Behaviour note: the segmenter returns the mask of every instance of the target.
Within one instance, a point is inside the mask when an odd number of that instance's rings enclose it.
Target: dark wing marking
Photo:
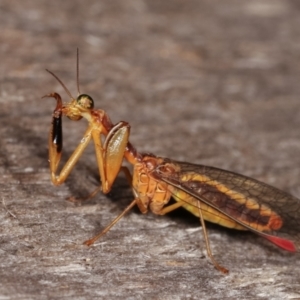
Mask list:
[[[240,174],[212,167],[181,162],[165,159],[164,163],[157,167],[154,174],[161,180],[187,193],[193,197],[211,206],[238,223],[259,234],[266,237],[279,236],[294,241],[298,249],[300,248],[300,200],[289,194],[276,188],[254,179]],[[233,214],[228,213],[226,207],[219,207],[214,204],[208,199],[199,194],[193,187],[180,179],[185,174],[193,174],[191,173],[203,175],[208,178],[206,183],[209,184],[209,181],[216,181],[225,186],[229,189],[241,194],[246,198],[255,200],[260,205],[264,205],[268,207],[279,215],[283,222],[282,227],[275,231],[263,233],[257,230],[248,223],[244,223],[240,220],[236,219]],[[172,163],[180,167],[180,177],[178,173],[169,174],[159,171],[163,165]]]

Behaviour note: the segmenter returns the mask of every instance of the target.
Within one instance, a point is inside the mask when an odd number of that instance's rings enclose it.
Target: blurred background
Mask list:
[[[219,274],[204,257],[206,252],[198,220],[181,211],[167,216],[142,215],[136,210],[130,213],[94,247],[87,249],[82,242],[99,231],[126,207],[133,198],[126,180],[120,175],[108,197],[100,194],[82,206],[63,200],[68,196],[84,197],[99,184],[93,146],[89,147],[65,184],[58,188],[51,185],[48,164],[47,138],[55,103],[53,99],[40,99],[45,94],[58,91],[66,102],[70,100],[59,84],[45,69],[53,70],[76,98],[76,48],[80,50],[80,90],[94,97],[95,107],[106,110],[114,123],[123,120],[131,124],[131,141],[138,150],[182,161],[215,166],[248,175],[299,196],[300,154],[299,130],[300,122],[300,4],[296,1],[240,1],[236,0],[220,1],[141,0],[87,1],[1,0],[0,5],[0,173],[1,202],[0,207],[0,299],[68,298],[191,299],[232,299],[280,299],[299,296],[300,273],[297,256],[281,252],[252,234],[235,232],[212,225],[208,226],[213,252],[217,260],[231,270],[227,277]],[[87,125],[85,121],[75,122],[64,120],[64,162],[80,141]]]

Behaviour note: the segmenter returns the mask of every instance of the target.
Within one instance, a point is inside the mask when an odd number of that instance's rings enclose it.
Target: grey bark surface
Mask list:
[[[80,91],[93,96],[96,106],[108,112],[113,122],[128,121],[131,125],[131,141],[138,150],[177,160],[214,166],[244,174],[270,184],[300,197],[300,17],[300,3],[296,1],[209,1],[149,0],[87,1],[3,0],[0,4],[0,104],[0,191],[0,299],[278,299],[300,299],[300,255],[283,252],[251,233],[234,231],[214,225],[207,225],[212,249],[216,259],[231,271],[225,276],[215,270],[206,256],[204,241],[198,219],[181,210],[167,216],[143,215],[135,208],[94,246],[88,248],[81,243],[102,229],[129,204],[133,197],[127,181],[121,174],[108,195],[98,194],[92,201],[79,205],[64,200],[67,196],[84,197],[100,184],[92,143],[65,183],[59,187],[52,186],[49,175],[47,138],[55,102],[51,99],[40,99],[44,95],[55,91],[60,93],[65,101],[69,100],[62,88],[44,69],[49,68],[60,77],[72,94],[76,97],[76,48],[80,48]],[[85,120],[74,122],[64,119],[64,163],[81,139],[87,124]]]

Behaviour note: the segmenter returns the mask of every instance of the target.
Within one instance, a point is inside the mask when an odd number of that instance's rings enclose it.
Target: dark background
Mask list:
[[[300,269],[299,256],[283,252],[250,233],[238,232],[208,224],[210,241],[215,258],[231,271],[227,277],[216,271],[204,256],[206,252],[199,221],[183,211],[166,216],[142,215],[135,208],[92,248],[85,247],[81,243],[102,229],[130,203],[132,195],[125,177],[119,176],[109,196],[99,194],[91,201],[81,206],[64,200],[68,196],[84,197],[99,184],[93,146],[89,147],[64,185],[54,188],[50,182],[47,148],[47,136],[55,103],[54,99],[40,99],[43,95],[56,91],[68,102],[68,97],[59,85],[44,69],[48,68],[56,73],[76,97],[76,48],[80,48],[80,90],[91,95],[99,108],[106,110],[114,122],[125,120],[131,123],[131,141],[138,149],[178,160],[211,165],[245,174],[300,196],[300,132],[300,3],[296,1],[240,1],[120,0],[92,1],[2,0],[0,4],[0,190],[0,299],[93,299],[97,298],[136,299],[300,299]],[[77,123],[64,120],[64,161],[80,141],[87,124],[83,121]]]

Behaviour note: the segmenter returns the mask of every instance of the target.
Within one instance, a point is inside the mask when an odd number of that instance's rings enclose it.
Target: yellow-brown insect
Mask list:
[[[96,156],[101,180],[101,185],[90,196],[94,196],[100,189],[104,194],[109,192],[118,173],[122,169],[131,183],[134,199],[128,207],[100,233],[92,239],[86,241],[85,245],[90,245],[103,235],[127,213],[134,205],[138,206],[141,212],[145,214],[149,210],[158,215],[163,215],[180,207],[184,208],[200,218],[206,242],[207,252],[216,268],[225,273],[229,271],[217,263],[212,256],[205,227],[205,220],[219,224],[223,226],[240,230],[249,230],[267,239],[274,244],[288,251],[294,252],[299,249],[299,238],[300,200],[282,191],[251,178],[231,172],[211,167],[179,162],[149,154],[138,153],[129,141],[130,126],[127,122],[112,123],[106,112],[100,109],[94,109],[94,101],[90,96],[79,92],[78,79],[78,54],[77,56],[77,77],[78,97],[74,98],[58,77],[48,70],[61,84],[71,99],[70,103],[63,104],[60,95],[56,93],[49,94],[43,97],[55,97],[57,104],[53,113],[52,126],[49,136],[49,155],[51,178],[54,185],[61,185],[66,179],[90,141],[94,140]],[[77,147],[58,175],[56,174],[61,157],[62,149],[62,119],[63,115],[75,121],[85,118],[88,122],[88,127],[81,142]],[[131,177],[129,170],[122,166],[123,158],[133,165],[133,176]],[[171,197],[177,201],[173,204],[168,205]],[[105,140],[102,144],[101,136],[105,136]]]

